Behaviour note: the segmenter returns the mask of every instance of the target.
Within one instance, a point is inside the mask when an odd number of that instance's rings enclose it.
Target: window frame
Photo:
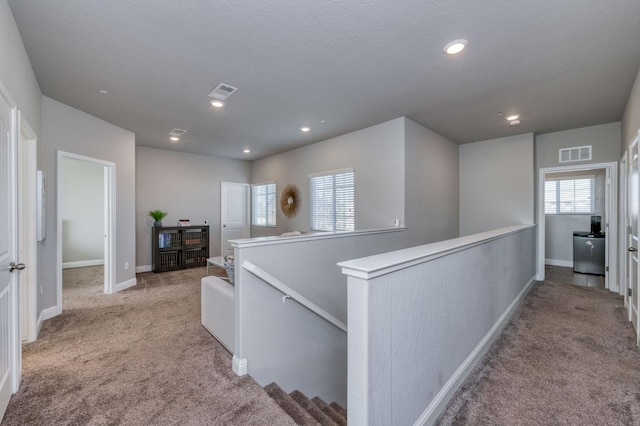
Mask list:
[[[309,174],[310,204],[310,227],[312,231],[323,232],[350,231],[355,231],[355,173],[353,168],[345,168],[317,173]],[[331,229],[324,228],[319,226],[317,210],[317,202],[314,187],[314,179],[329,177],[333,177],[332,187],[333,191],[331,203],[332,207],[333,217],[331,221]],[[351,199],[346,201],[351,203],[337,209],[336,194],[336,177],[345,174],[351,174],[351,180],[352,184],[350,188]],[[336,229],[340,220],[351,225],[346,229]],[[345,208],[350,209],[352,214],[341,215],[337,212]]]
[[[266,227],[275,228],[277,225],[277,185],[275,181],[267,181],[254,184],[251,185],[251,225],[258,227]],[[262,213],[265,220],[265,224],[256,223],[256,219],[260,216],[256,215],[258,206],[256,188],[266,186],[265,193],[259,195],[264,196],[264,211]],[[269,223],[269,195],[273,195],[273,223]],[[273,185],[273,192],[268,191],[271,185]]]
[[[595,197],[596,175],[582,175],[580,176],[546,178],[544,182],[544,215],[583,215],[587,216],[595,214]],[[591,184],[590,191],[590,207],[589,212],[580,211],[576,213],[575,208],[576,204],[575,189],[574,190],[573,199],[571,200],[573,211],[567,212],[560,211],[562,207],[561,204],[562,192],[560,186],[560,182],[567,181],[577,181],[579,180],[590,180]],[[555,182],[555,211],[550,213],[547,209],[548,194],[547,185],[550,182]]]

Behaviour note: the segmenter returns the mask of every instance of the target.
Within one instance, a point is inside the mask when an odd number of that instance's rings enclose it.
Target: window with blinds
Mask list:
[[[595,210],[594,199],[594,191],[595,181],[594,177],[581,177],[583,178],[559,179],[549,180],[545,181],[545,214],[594,214]]]
[[[265,183],[261,184],[252,185],[252,224],[255,226],[265,226],[276,227],[276,183]]]
[[[311,210],[311,226],[312,230],[321,231],[353,231],[355,227],[354,178],[354,172],[351,170],[310,176]]]

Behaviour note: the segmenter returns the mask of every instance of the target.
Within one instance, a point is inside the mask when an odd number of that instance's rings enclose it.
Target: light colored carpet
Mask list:
[[[438,425],[640,425],[640,352],[636,345],[635,332],[627,320],[622,298],[605,290],[565,284],[549,280],[537,285],[527,297],[520,311],[511,321],[502,335],[464,383],[438,421]]]
[[[292,419],[248,376],[238,377],[231,370],[231,355],[200,325],[200,280],[206,273],[206,267],[158,274],[150,273],[137,274],[138,286],[109,296],[102,293],[102,267],[65,270],[64,313],[45,322],[37,341],[23,346],[23,381],[19,391],[12,397],[2,425],[150,425],[295,425]],[[224,270],[215,268],[215,275],[224,275]]]

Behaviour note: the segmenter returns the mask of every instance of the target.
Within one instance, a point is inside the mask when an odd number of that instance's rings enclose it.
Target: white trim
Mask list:
[[[52,318],[62,313],[58,311],[58,307],[56,306],[52,306],[41,311],[39,316],[38,317],[36,329],[36,334],[35,338],[37,339],[37,335],[38,336],[42,325],[44,321]]]
[[[24,343],[36,340],[38,316],[37,308],[38,300],[37,296],[38,276],[37,228],[36,203],[37,149],[38,137],[20,110],[18,110],[19,154],[19,177],[21,188],[19,194],[23,197],[19,207],[24,210],[20,213],[20,240],[21,262],[26,264],[27,268],[19,276],[20,282],[19,286],[21,310],[20,314],[21,326],[21,336]]]
[[[519,232],[535,227],[535,225],[517,225],[443,241],[380,254],[343,262],[336,264],[342,268],[342,274],[368,280],[383,275],[458,252]]]
[[[350,237],[356,235],[369,235],[392,232],[406,231],[406,227],[396,227],[392,228],[375,229],[355,231],[337,231],[315,232],[289,236],[273,236],[234,240],[229,240],[233,248],[243,248],[279,244],[296,243],[313,240],[324,239]]]
[[[119,283],[115,284],[113,293],[118,292],[137,285],[137,278],[132,278],[132,279]]]
[[[565,267],[569,267],[573,268],[573,261],[560,260],[554,259],[545,259],[545,265],[556,266]]]
[[[348,167],[350,168],[346,168],[340,169],[327,171],[307,174],[307,177],[310,178],[325,176],[339,174],[355,172],[353,167]]]
[[[152,270],[152,265],[143,265],[141,266],[136,266],[135,271],[136,273],[151,272]]]
[[[251,187],[256,186],[266,185],[271,184],[277,184],[276,181],[272,180],[268,181],[267,181],[255,183],[250,184]]]
[[[545,275],[545,233],[544,190],[545,174],[574,171],[582,171],[598,169],[605,169],[610,183],[607,191],[609,196],[605,203],[605,209],[607,213],[607,223],[604,228],[607,234],[607,242],[605,258],[609,270],[605,276],[605,287],[616,292],[618,283],[617,264],[618,229],[617,225],[618,213],[618,205],[617,201],[618,185],[617,162],[605,162],[607,163],[576,164],[543,168],[538,169],[538,187],[536,217],[536,222],[538,227],[537,244],[536,279],[543,282]]]
[[[464,361],[456,370],[445,384],[422,414],[413,425],[430,425],[435,423],[435,421],[445,408],[452,396],[489,348],[494,340],[499,336],[502,330],[518,306],[531,289],[536,277],[532,277],[514,300],[498,319],[493,326]]]
[[[619,255],[618,262],[620,267],[618,273],[619,294],[624,297],[625,306],[627,306],[627,267],[627,239],[628,219],[627,215],[628,201],[628,170],[627,151],[625,151],[620,160],[619,177],[619,209],[618,213],[619,217],[618,238],[618,251]]]
[[[239,376],[243,376],[247,374],[248,372],[247,359],[245,358],[240,358],[235,355],[233,357],[233,361],[232,368],[235,373]]]
[[[58,313],[62,313],[62,271],[63,267],[62,256],[62,200],[63,194],[61,190],[62,182],[62,169],[61,165],[63,159],[71,159],[104,166],[104,232],[105,236],[104,247],[104,293],[112,293],[118,291],[115,282],[115,195],[116,188],[115,173],[116,164],[112,162],[58,150],[57,152],[56,175],[56,267],[57,301]]]
[[[62,265],[62,269],[69,269],[85,267],[91,266],[95,266],[104,265],[105,263],[104,259],[95,259],[93,260],[78,261],[70,262],[64,262]]]

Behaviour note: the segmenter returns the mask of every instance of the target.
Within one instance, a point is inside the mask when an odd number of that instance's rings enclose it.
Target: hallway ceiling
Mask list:
[[[8,0],[43,94],[136,133],[136,145],[232,158],[255,159],[319,141],[404,115],[456,142],[464,143],[528,132],[545,133],[620,120],[640,65],[640,0],[519,0],[474,1],[470,0],[319,1],[275,0],[243,2],[203,0],[182,1],[168,0]],[[221,82],[238,88],[221,110],[210,107],[208,94]],[[456,57],[441,52],[445,44],[460,37],[469,40],[468,48]],[[168,133],[175,128],[188,130],[177,144],[169,141]],[[511,113],[521,114],[521,125],[511,128],[503,117]],[[300,131],[302,126],[310,127],[308,134]],[[97,93],[106,88],[108,95]]]

